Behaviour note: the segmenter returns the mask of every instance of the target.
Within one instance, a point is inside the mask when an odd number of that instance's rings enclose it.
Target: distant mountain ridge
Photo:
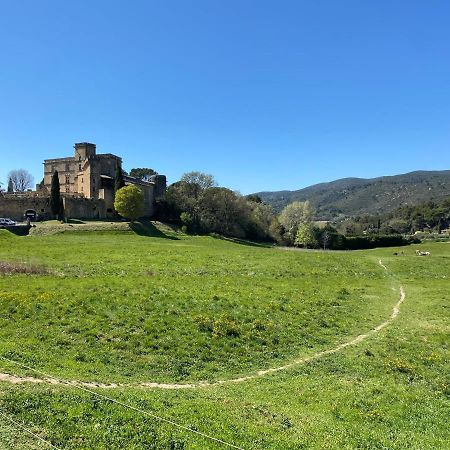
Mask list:
[[[432,200],[436,201],[450,195],[450,170],[443,171],[418,171],[392,176],[384,176],[370,179],[356,178],[345,178],[325,183],[316,184],[299,190],[291,191],[261,192],[257,193],[265,203],[272,205],[276,212],[280,212],[286,205],[295,201],[304,201],[309,200],[316,211],[316,218],[320,220],[328,220],[367,214],[378,214],[390,212],[401,206],[416,204],[420,202]]]

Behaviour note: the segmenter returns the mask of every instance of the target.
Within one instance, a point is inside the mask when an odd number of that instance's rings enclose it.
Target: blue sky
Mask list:
[[[245,193],[263,190],[294,189],[347,176],[371,177],[419,170],[450,169],[450,1],[370,0],[267,1],[261,0],[128,1],[0,1],[0,181],[5,182],[9,169],[26,168],[40,181],[43,158],[70,156],[74,142],[87,141],[96,143],[99,152],[118,154],[124,158],[124,168],[150,166],[175,182],[184,171],[199,170],[213,174],[220,184]]]

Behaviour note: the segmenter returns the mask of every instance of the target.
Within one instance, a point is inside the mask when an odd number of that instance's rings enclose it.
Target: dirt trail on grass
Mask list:
[[[219,386],[225,384],[239,383],[256,379],[265,375],[286,370],[300,364],[315,360],[325,356],[333,354],[358,343],[377,333],[387,326],[396,319],[400,311],[400,307],[406,296],[404,289],[401,285],[399,289],[400,295],[400,299],[394,306],[388,319],[366,333],[359,335],[352,339],[333,348],[318,352],[312,355],[296,359],[284,365],[262,370],[247,376],[231,379],[212,382],[198,382],[185,384],[169,383],[146,382],[136,383],[109,383],[73,381],[60,379],[44,373],[16,361],[0,356],[0,360],[6,361],[15,365],[34,372],[40,374],[43,378],[27,377],[22,377],[0,372],[0,381],[7,382],[14,384],[27,383],[61,385],[66,385],[78,387],[91,388],[113,389],[120,388],[144,388],[167,389],[177,390],[178,389],[190,389]],[[381,260],[377,263],[387,272],[388,270]]]

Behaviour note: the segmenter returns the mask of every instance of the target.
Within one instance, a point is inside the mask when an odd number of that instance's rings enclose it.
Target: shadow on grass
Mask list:
[[[164,233],[160,230],[154,225],[150,222],[144,221],[138,221],[130,223],[130,227],[133,232],[140,236],[152,237],[163,238],[173,240],[179,240],[179,238],[175,236],[169,235]]]
[[[238,238],[234,238],[228,237],[223,236],[213,233],[209,236],[215,238],[215,239],[219,239],[231,242],[242,245],[254,247],[268,248],[272,248],[273,244],[266,242],[256,242]]]
[[[27,236],[31,227],[30,227],[27,225],[18,225],[14,226],[11,226],[3,228],[1,228],[9,232],[18,236]]]
[[[83,221],[78,219],[69,219],[68,218],[67,223],[72,224],[84,224],[87,223]]]

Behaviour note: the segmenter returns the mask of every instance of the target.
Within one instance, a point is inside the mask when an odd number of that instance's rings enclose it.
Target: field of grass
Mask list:
[[[399,249],[405,254],[394,256],[395,249],[348,252],[307,252],[258,247],[206,237],[187,237],[161,225],[95,224],[60,225],[55,223],[38,226],[30,236],[18,237],[0,230],[0,333],[0,355],[65,380],[126,384],[116,389],[98,390],[105,395],[247,449],[355,448],[366,449],[399,448],[436,449],[450,446],[447,418],[450,411],[448,376],[450,244],[436,243]],[[205,449],[227,447],[156,420],[73,387],[47,384],[11,384],[4,382],[0,384],[0,412],[24,424],[60,448]],[[407,296],[397,319],[387,327],[354,346],[289,369],[239,383],[189,389],[168,390],[143,388],[142,382],[185,383],[225,381],[253,374],[336,346],[370,330],[389,318],[402,284]],[[0,426],[0,448],[49,448],[34,440],[8,424]],[[0,372],[23,376],[38,376],[32,372],[0,360]],[[431,250],[431,257],[422,258],[413,256],[416,248]],[[378,263],[380,258],[388,268],[388,273]]]

